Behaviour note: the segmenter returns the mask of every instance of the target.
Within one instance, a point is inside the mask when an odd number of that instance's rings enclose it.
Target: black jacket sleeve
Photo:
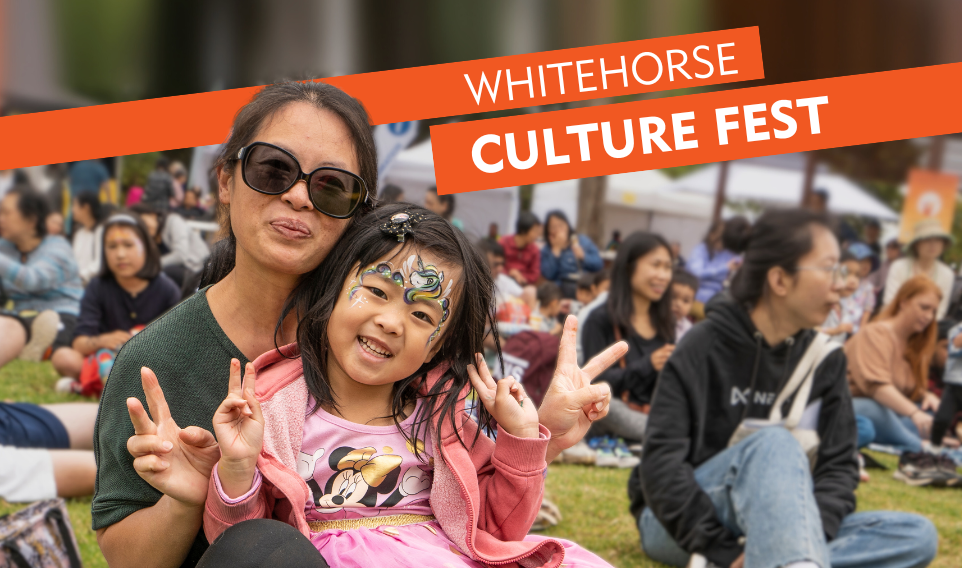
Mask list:
[[[856,503],[854,491],[858,482],[858,467],[856,457],[857,435],[853,405],[848,387],[846,374],[847,362],[845,354],[839,349],[826,358],[817,371],[816,378],[820,387],[822,403],[817,430],[820,438],[818,455],[813,473],[815,499],[819,508],[824,531],[828,540],[832,540],[836,535],[843,518],[854,511]]]
[[[690,367],[698,364],[672,357],[666,363],[655,391],[647,428],[640,473],[643,494],[647,505],[679,546],[690,553],[699,552],[719,566],[729,566],[743,551],[735,536],[717,518],[712,501],[697,483],[689,458],[693,423],[699,414],[693,406],[694,402],[682,380],[683,376],[704,376]]]

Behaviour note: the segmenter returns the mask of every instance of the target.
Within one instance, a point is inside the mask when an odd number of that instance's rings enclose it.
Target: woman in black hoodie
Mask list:
[[[774,568],[781,567],[925,567],[935,555],[938,537],[930,521],[918,515],[887,512],[854,513],[857,479],[855,418],[847,385],[845,354],[839,350],[827,355],[816,369],[800,426],[815,430],[821,440],[811,462],[791,432],[779,426],[764,428],[729,447],[732,435],[743,421],[769,420],[774,402],[817,334],[813,328],[821,324],[836,301],[842,281],[839,246],[826,218],[806,210],[784,210],[765,213],[743,239],[744,263],[732,282],[730,297],[720,296],[707,306],[708,318],[686,335],[664,367],[652,403],[642,462],[629,481],[632,511],[638,519],[643,548],[652,559],[683,567],[696,552],[720,567]],[[780,407],[784,416],[794,401],[792,396]]]

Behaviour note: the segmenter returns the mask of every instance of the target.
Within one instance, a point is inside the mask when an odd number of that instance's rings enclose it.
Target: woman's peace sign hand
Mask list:
[[[540,436],[538,421],[538,411],[533,403],[524,392],[522,385],[510,376],[495,382],[481,354],[476,354],[477,365],[469,365],[467,369],[472,384],[481,402],[505,432],[520,438],[536,438]]]
[[[577,365],[576,336],[579,323],[575,316],[568,316],[565,321],[556,369],[539,411],[539,420],[552,434],[547,457],[549,462],[561,451],[572,446],[583,438],[592,422],[606,415],[611,397],[610,388],[606,383],[590,384],[594,379],[628,351],[628,345],[623,341],[617,342],[596,356],[581,369]]]
[[[150,412],[149,417],[139,399],[133,397],[126,399],[128,410],[136,434],[128,440],[127,449],[134,458],[133,465],[138,474],[154,488],[175,500],[191,507],[202,507],[206,499],[210,475],[213,467],[220,455],[216,441],[209,431],[196,426],[181,429],[173,419],[156,375],[145,366],[141,370],[143,388]]]

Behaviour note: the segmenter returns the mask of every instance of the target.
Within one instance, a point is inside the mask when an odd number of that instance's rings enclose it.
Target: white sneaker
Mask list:
[[[590,448],[586,442],[583,440],[577,443],[573,446],[561,452],[561,456],[560,463],[573,464],[592,465],[596,463],[596,452]]]
[[[51,346],[56,337],[61,323],[59,315],[55,312],[51,310],[45,310],[36,316],[31,323],[31,327],[30,340],[24,347],[20,353],[19,359],[32,362],[38,362],[42,361],[47,348]]]
[[[79,382],[71,377],[63,377],[58,380],[55,386],[55,391],[62,394],[79,394],[81,390],[81,386]]]

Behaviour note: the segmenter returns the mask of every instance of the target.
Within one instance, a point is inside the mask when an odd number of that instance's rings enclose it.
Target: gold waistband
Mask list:
[[[352,519],[347,519],[324,521],[313,521],[308,523],[312,532],[322,532],[326,530],[336,529],[341,530],[348,530],[360,528],[374,528],[396,526],[401,526],[425,522],[434,521],[435,517],[431,515],[399,514],[397,515],[367,517]]]

